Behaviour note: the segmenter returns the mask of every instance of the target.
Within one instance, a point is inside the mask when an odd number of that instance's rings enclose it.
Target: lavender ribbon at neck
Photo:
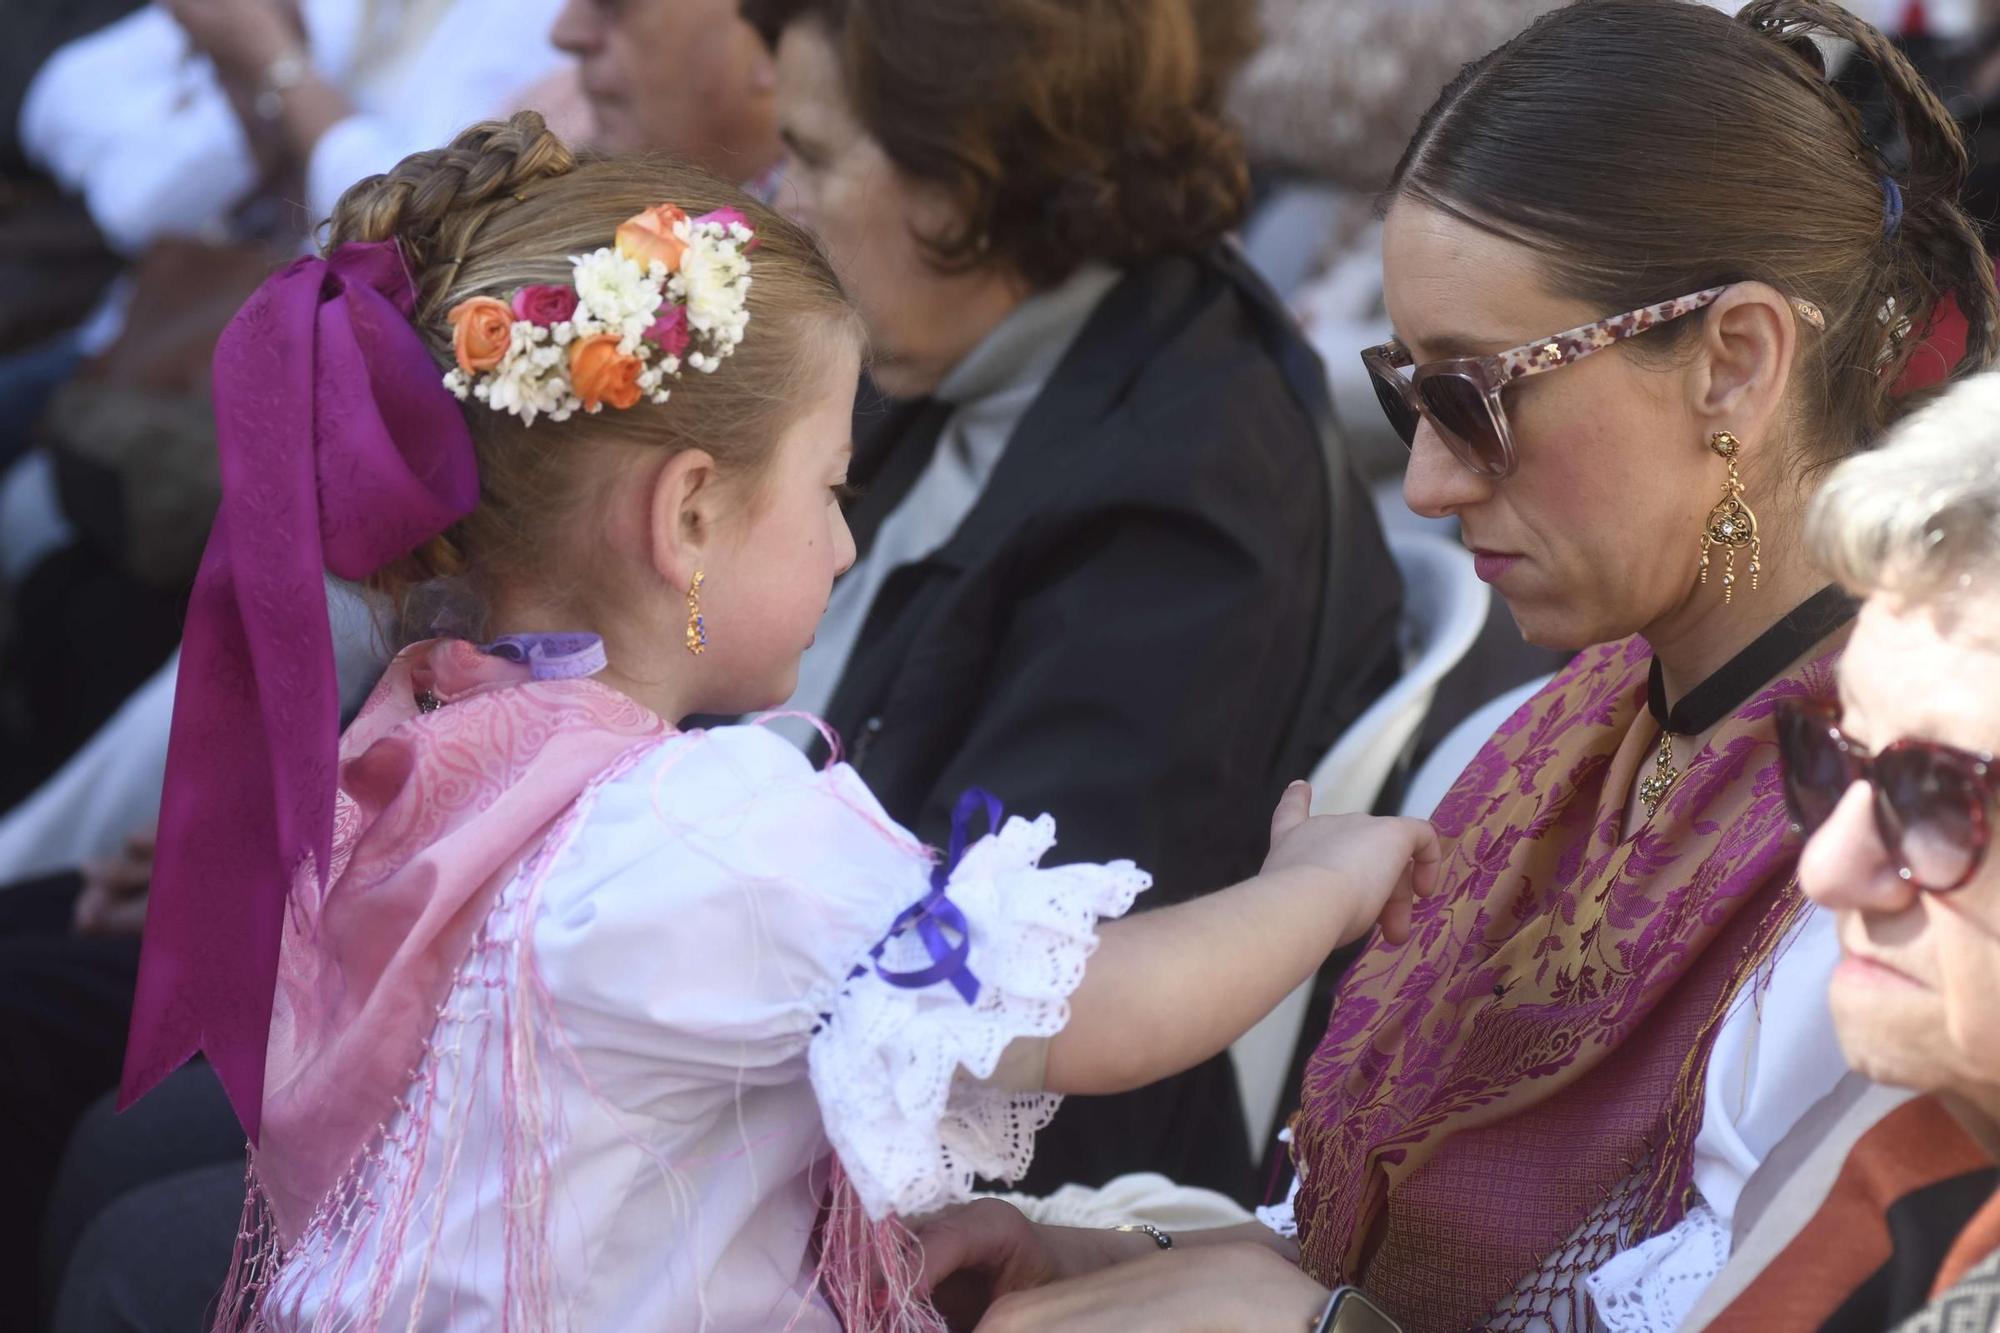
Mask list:
[[[121,1093],[126,1105],[199,1050],[206,1052],[250,1138],[258,1137],[265,1062],[286,906],[296,873],[308,865],[323,893],[330,867],[338,753],[338,696],[323,579],[326,572],[357,581],[416,548],[471,512],[479,496],[474,453],[464,416],[412,321],[416,292],[397,247],[387,242],[341,246],[325,259],[301,259],[262,284],[222,334],[215,357],[213,389],[223,497],[192,594],[184,634],[150,902]]]
[[[534,681],[569,680],[593,676],[607,668],[608,659],[601,637],[595,634],[573,633],[527,633],[504,636],[480,647],[485,654],[528,665]]]
[[[896,918],[883,942],[876,945],[872,953],[876,974],[891,985],[907,989],[922,989],[947,980],[969,1005],[976,1001],[981,985],[969,966],[970,936],[968,919],[946,891],[950,878],[963,859],[968,844],[971,819],[984,808],[989,831],[997,833],[1005,816],[1001,801],[983,789],[973,788],[962,794],[954,810],[949,854],[933,868],[930,893]],[[892,971],[880,961],[888,940],[913,929],[934,962],[928,967],[907,971]]]

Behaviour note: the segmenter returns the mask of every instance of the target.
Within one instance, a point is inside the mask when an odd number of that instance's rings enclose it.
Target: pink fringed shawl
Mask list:
[[[254,1165],[282,1244],[291,1245],[323,1206],[339,1206],[339,1188],[410,1086],[442,1004],[497,895],[587,785],[633,748],[653,745],[670,733],[662,719],[627,697],[592,680],[530,681],[530,667],[494,657],[463,641],[440,640],[410,648],[398,657],[343,740],[329,884],[322,895],[308,867],[296,878],[285,931],[267,1061],[263,1133]],[[445,706],[421,712],[417,697],[427,691]]]
[[[583,795],[615,778],[671,733],[661,719],[619,693],[590,680],[532,680],[529,666],[493,657],[462,641],[436,640],[401,653],[342,742],[331,872],[323,895],[309,866],[300,870],[287,916],[268,1056],[262,1140],[254,1155],[246,1225],[217,1326],[378,1328],[403,1263],[430,1250],[416,1185],[422,1158],[467,1131],[461,1107],[444,1107],[427,1084],[428,1044],[442,1008],[503,889],[519,875],[537,883],[568,836]],[[548,1271],[549,1151],[559,1127],[538,1122],[537,1051],[551,1019],[530,958],[483,971],[486,980],[512,973],[512,987],[492,1000],[504,1044],[501,1116],[507,1178],[497,1183],[505,1217],[509,1290],[491,1294],[506,1326],[543,1332],[561,1322],[556,1277]],[[832,1163],[815,1287],[853,1333],[942,1333],[943,1324],[918,1293],[915,1244],[898,1220],[869,1221],[837,1161]],[[401,1159],[403,1169],[371,1178],[386,1153]]]
[[[1799,848],[1783,806],[1771,714],[1781,698],[1830,696],[1835,655],[1823,645],[1727,718],[1656,815],[1621,840],[1628,793],[1659,732],[1644,709],[1650,648],[1638,639],[1587,650],[1499,729],[1444,799],[1434,817],[1447,849],[1439,893],[1419,905],[1409,945],[1366,952],[1340,986],[1329,1030],[1308,1066],[1293,1150],[1303,1176],[1297,1203],[1303,1266],[1319,1280],[1363,1282],[1412,1333],[1515,1325],[1494,1311],[1602,1211],[1613,1224],[1580,1246],[1565,1283],[1633,1241],[1677,1221],[1685,1206],[1708,1047],[1730,1000],[1782,937],[1801,904],[1792,878]],[[1568,1295],[1552,1287],[1529,1298],[1544,1308]]]

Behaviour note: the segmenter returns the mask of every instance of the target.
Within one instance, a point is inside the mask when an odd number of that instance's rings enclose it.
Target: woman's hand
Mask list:
[[[1125,1333],[1142,1329],[1150,1333],[1307,1333],[1330,1292],[1264,1246],[1243,1243],[1157,1253],[1084,1276],[1001,1296],[977,1325],[978,1333]]]
[[[1354,915],[1342,942],[1358,938],[1378,922],[1389,942],[1399,944],[1409,937],[1413,896],[1428,894],[1435,885],[1442,853],[1435,829],[1426,820],[1349,814],[1311,817],[1311,786],[1296,781],[1284,793],[1273,816],[1270,850],[1264,865],[1265,874],[1303,868],[1335,877]]]
[[[915,1229],[923,1251],[922,1285],[954,1329],[974,1327],[991,1302],[1006,1294],[1089,1273],[1136,1258],[1157,1248],[1149,1236],[1086,1228],[1047,1226],[1034,1223],[1012,1205],[996,1199],[984,1199],[939,1214]]]
[[[257,86],[272,63],[282,56],[303,50],[304,39],[296,11],[282,0],[163,0],[166,9],[185,31],[193,45],[209,57],[226,80],[246,86]]]
[[[79,935],[138,936],[142,931],[146,915],[155,848],[156,829],[152,825],[129,836],[122,854],[86,863],[82,870],[82,888],[74,906],[73,931]]]

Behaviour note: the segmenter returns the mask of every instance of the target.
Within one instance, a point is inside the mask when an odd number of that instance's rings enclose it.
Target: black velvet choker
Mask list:
[[[1701,735],[1731,714],[1783,669],[1854,616],[1859,603],[1839,587],[1825,587],[1783,617],[1669,708],[1666,700],[1662,668],[1656,655],[1651,664],[1648,685],[1648,711],[1662,729],[1655,771],[1640,784],[1640,795],[1650,818],[1681,775],[1673,764],[1671,737]]]

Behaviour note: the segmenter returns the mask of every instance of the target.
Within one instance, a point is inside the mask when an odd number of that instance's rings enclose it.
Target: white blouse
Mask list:
[[[1764,975],[1757,977],[1729,1012],[1711,1050],[1706,1071],[1703,1118],[1694,1149],[1693,1184],[1701,1199],[1677,1226],[1614,1256],[1585,1281],[1598,1319],[1614,1333],[1664,1333],[1679,1328],[1729,1258],[1734,1213],[1744,1185],[1771,1150],[1847,1071],[1828,1009],[1828,987],[1840,955],[1837,927],[1830,912],[1809,905]]]
[[[372,1196],[420,1199],[393,1265],[385,1326],[456,1330],[499,1326],[504,1302],[547,1280],[558,1326],[583,1330],[837,1330],[833,1313],[811,1293],[812,1241],[835,1149],[869,1214],[921,1212],[968,1196],[974,1175],[1018,1176],[1056,1103],[1014,1057],[1060,1030],[1102,917],[1122,915],[1149,880],[1130,864],[1037,868],[1055,838],[1051,820],[1015,820],[969,849],[947,886],[968,921],[976,1003],[942,981],[919,990],[888,984],[870,953],[930,885],[931,860],[845,766],[816,771],[777,734],[749,725],[673,737],[584,796],[566,841],[537,881],[536,857],[503,893],[448,1002],[427,1058],[436,1089],[429,1150],[406,1150],[412,1111],[390,1122],[383,1158],[362,1184]],[[276,1289],[287,1327],[355,1314],[389,1235],[365,1221],[358,1232],[306,1236],[288,1257]],[[550,1195],[545,1273],[507,1272],[508,1214],[500,1126],[511,1123],[543,1142]],[[904,973],[933,961],[912,930],[883,946],[880,969]],[[523,1091],[506,1044],[529,1040],[541,1095]],[[552,1029],[521,1033],[536,996],[547,997]],[[529,929],[533,977],[509,946]]]

